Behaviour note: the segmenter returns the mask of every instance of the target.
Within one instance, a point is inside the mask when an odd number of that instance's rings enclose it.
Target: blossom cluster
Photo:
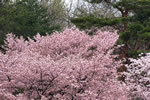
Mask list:
[[[143,100],[149,100],[150,96],[150,53],[145,53],[147,54],[142,55],[144,54],[140,54],[140,57],[136,59],[130,58],[129,61],[130,59],[130,64],[125,66],[127,67],[127,71],[123,73],[122,74],[126,77],[125,80],[130,88],[131,90],[132,96],[136,98],[141,98]]]
[[[5,54],[0,52],[0,91],[0,96],[2,99],[1,94],[7,93],[7,95],[3,95],[2,94],[3,98],[8,98],[8,100],[25,100],[127,100],[128,96],[128,90],[126,86],[117,81],[116,76],[116,68],[120,66],[120,62],[114,60],[114,54],[112,56],[113,48],[119,36],[118,36],[117,32],[103,32],[98,30],[95,35],[91,36],[88,35],[84,32],[77,29],[67,29],[63,32],[58,33],[58,32],[53,33],[52,35],[42,36],[38,34],[32,39],[28,38],[28,42],[22,37],[19,38],[14,36],[13,34],[8,34],[5,43],[6,45],[2,47],[6,50]]]

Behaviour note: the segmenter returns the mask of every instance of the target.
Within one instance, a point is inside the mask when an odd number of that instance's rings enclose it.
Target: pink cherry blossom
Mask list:
[[[131,58],[129,59],[131,63],[132,64],[126,65],[127,69],[127,72],[126,72],[123,73],[121,74],[126,76],[126,81],[129,87],[132,92],[132,96],[134,96],[136,98],[141,98],[143,100],[149,100],[150,96],[150,53],[149,53],[145,54],[145,56],[142,56],[136,59]]]
[[[120,66],[120,61],[115,61],[114,58],[113,54],[112,56],[113,48],[119,36],[118,36],[117,32],[103,32],[99,30],[97,31],[96,35],[90,36],[81,31],[77,29],[67,29],[61,33],[56,32],[51,35],[43,36],[38,34],[32,39],[29,38],[29,41],[27,41],[21,37],[22,38],[17,38],[12,34],[8,34],[7,38],[5,42],[6,43],[4,47],[6,51],[6,54],[0,53],[0,89],[4,89],[8,93],[15,97],[18,100],[17,98],[21,98],[21,100],[83,100],[128,100],[128,88],[125,84],[121,84],[117,79],[116,68]]]

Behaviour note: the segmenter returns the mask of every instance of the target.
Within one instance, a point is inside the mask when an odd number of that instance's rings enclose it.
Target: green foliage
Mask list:
[[[142,53],[138,51],[146,52],[144,51],[150,51],[150,17],[149,19],[150,13],[150,1],[148,0],[137,0],[137,7],[136,5],[134,9],[132,9],[132,10],[134,14],[135,15],[131,17],[131,20],[129,25],[127,29],[120,35],[120,39],[122,39],[123,43],[126,43],[127,44],[129,49],[128,52],[129,50],[129,56],[131,52],[131,55],[135,53],[135,51],[138,55],[138,53]],[[133,50],[134,52],[134,53],[132,52]]]
[[[136,1],[136,6],[134,6],[134,8],[132,10],[134,14],[133,18],[135,22],[137,20],[141,22],[142,23],[149,19],[150,13],[150,9],[149,11],[150,7],[150,0],[136,0],[137,2]]]
[[[139,36],[139,37],[144,40],[148,40],[149,42],[150,38],[150,32],[146,32],[142,34]]]
[[[15,21],[14,26],[11,31],[12,32],[18,35],[28,36],[32,37],[33,36],[38,32],[42,34],[45,34],[45,32],[51,33],[54,28],[55,30],[55,28],[53,25],[51,28],[49,20],[50,19],[47,12],[47,8],[42,7],[37,0],[23,0],[18,2],[17,2],[14,4],[15,8],[13,10],[13,14],[12,12],[13,17],[13,21]],[[56,30],[58,27],[57,25]]]
[[[105,26],[110,26],[114,25],[121,24],[128,21],[128,19],[126,18],[121,18],[123,17],[110,19],[108,18],[100,18],[93,16],[82,16],[84,17],[76,18],[72,18],[71,21],[73,23],[78,27],[81,29],[90,29],[92,27],[98,27],[99,28]]]
[[[42,5],[38,0],[18,0],[18,1],[11,3],[10,1],[8,2],[4,2],[3,5],[0,6],[1,7],[0,12],[0,35],[1,33],[0,44],[1,44],[5,37],[5,33],[6,34],[9,32],[11,32],[17,35],[18,36],[24,36],[25,38],[29,36],[30,37],[32,38],[35,34],[40,33],[41,35],[45,35],[46,33],[46,32],[50,34],[51,33],[55,30],[59,30],[60,28],[60,26],[56,24],[54,25],[52,24],[51,26],[51,22],[50,19],[51,19],[48,14],[47,8]]]
[[[150,51],[150,29],[149,24],[148,26],[146,22],[145,24],[140,23],[140,21],[138,22],[134,22],[130,24],[129,25],[127,29],[123,32],[120,35],[120,41],[122,41],[122,43],[127,44],[128,48],[128,53],[129,57],[135,57],[135,55],[137,55],[142,52],[138,52],[140,51],[144,52],[146,51]]]
[[[143,53],[147,53],[150,52],[150,51],[142,50],[131,50],[128,52],[128,56],[134,58],[140,57],[139,56],[139,54]]]
[[[129,40],[137,40],[139,35],[140,35],[144,27],[144,26],[139,23],[131,23],[133,24],[129,24],[129,25],[125,32],[123,32],[120,36],[120,37],[124,42],[125,43]]]

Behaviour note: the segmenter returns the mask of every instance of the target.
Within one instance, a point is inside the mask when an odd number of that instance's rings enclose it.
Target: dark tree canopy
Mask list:
[[[0,33],[1,37],[0,41],[1,44],[4,39],[5,34],[11,32],[17,35],[18,36],[24,36],[25,38],[29,36],[29,37],[33,37],[35,34],[39,33],[42,35],[46,34],[47,31],[47,33],[51,33],[55,30],[59,30],[60,29],[59,25],[51,25],[50,18],[48,15],[47,8],[43,6],[42,5],[38,0],[19,0],[15,2],[7,1],[3,1],[0,6]]]

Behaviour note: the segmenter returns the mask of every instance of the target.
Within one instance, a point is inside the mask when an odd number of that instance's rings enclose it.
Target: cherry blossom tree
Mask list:
[[[28,41],[21,37],[19,38],[12,34],[8,34],[5,43],[6,44],[2,47],[6,50],[5,54],[0,52],[0,89],[5,91],[9,94],[16,100],[21,100],[17,98],[20,98],[23,100],[128,100],[128,88],[125,84],[121,84],[116,77],[117,75],[116,70],[120,65],[120,61],[116,61],[113,59],[117,56],[112,54],[113,48],[118,38],[117,32],[103,32],[98,30],[94,36],[90,36],[79,30],[75,28],[70,28],[61,33],[56,32],[51,35],[41,36],[38,34],[32,39],[29,38]],[[0,94],[5,93],[0,91]]]
[[[130,64],[125,66],[127,67],[127,72],[122,73],[122,76],[123,74],[126,78],[125,79],[126,82],[129,86],[132,92],[132,96],[135,98],[139,98],[143,100],[149,100],[150,96],[150,53],[146,53],[148,54],[141,54],[139,58],[135,59],[131,58],[128,60],[130,60]]]

